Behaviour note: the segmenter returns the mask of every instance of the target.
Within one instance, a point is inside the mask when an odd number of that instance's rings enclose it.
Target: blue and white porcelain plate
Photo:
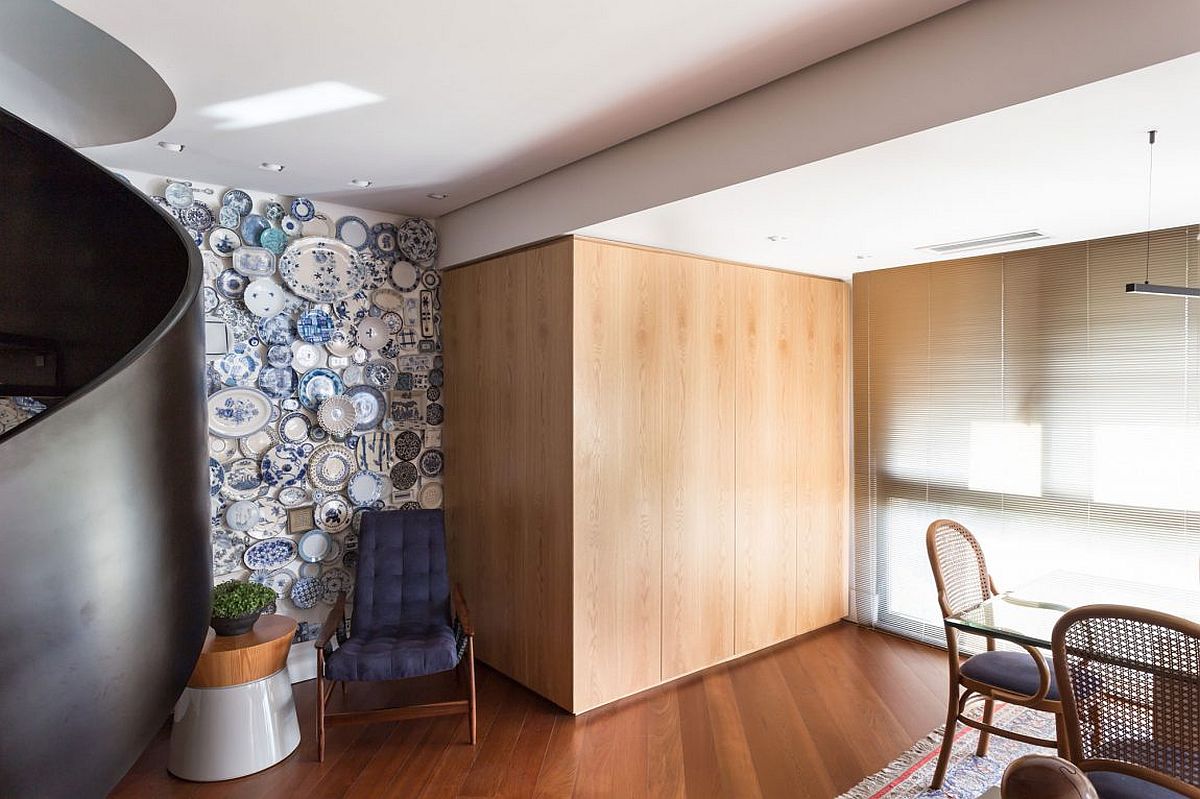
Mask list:
[[[263,456],[261,467],[262,478],[269,485],[282,488],[301,485],[306,477],[309,451],[303,444],[293,443],[279,443]]]
[[[420,272],[414,264],[406,260],[398,260],[393,266],[391,272],[391,277],[392,281],[398,290],[402,292],[409,292],[414,290],[418,287],[420,280]]]
[[[311,423],[309,417],[301,412],[293,412],[283,416],[279,423],[279,436],[284,443],[297,444],[303,444],[308,438]]]
[[[243,343],[235,346],[216,361],[215,367],[223,385],[228,387],[253,385],[262,367],[262,363],[255,352],[255,348]]]
[[[206,315],[215,311],[220,304],[220,299],[215,289],[209,286],[203,286],[201,290],[201,296],[204,312]]]
[[[268,249],[262,247],[246,245],[234,250],[232,254],[232,266],[237,272],[250,278],[266,277],[274,273],[276,269],[275,255]]]
[[[250,578],[251,582],[257,583],[272,589],[276,594],[278,600],[282,600],[288,596],[294,580],[293,576],[289,572],[282,570],[270,572],[264,570],[254,571]]]
[[[242,240],[249,246],[260,246],[260,238],[263,232],[271,228],[270,222],[267,218],[259,214],[252,214],[246,216],[242,221],[239,230]]]
[[[282,344],[278,344],[269,346],[267,353],[267,363],[274,367],[285,367],[290,366],[292,359],[292,351],[289,346]]]
[[[286,213],[285,208],[279,202],[271,201],[265,204],[264,209],[265,216],[272,221],[278,221],[282,219]]]
[[[197,201],[187,207],[179,210],[178,217],[180,223],[190,230],[203,234],[210,230],[216,221],[212,211],[206,204]]]
[[[356,216],[348,215],[336,220],[336,237],[353,248],[360,251],[368,248],[370,243],[370,230],[365,221]]]
[[[431,224],[423,219],[414,217],[405,220],[400,226],[397,234],[398,240],[398,247],[402,255],[409,260],[416,262],[430,262],[434,260],[438,252],[438,246],[437,235]]]
[[[234,208],[230,206],[223,206],[218,210],[217,219],[220,226],[228,229],[235,230],[240,226],[242,215]]]
[[[393,459],[392,435],[384,432],[361,434],[355,447],[356,462],[360,469],[379,472],[387,470],[390,466]]]
[[[387,401],[381,392],[373,386],[361,385],[349,388],[344,392],[353,404],[355,417],[354,430],[360,432],[368,431],[376,427],[384,418],[387,408]]]
[[[167,185],[164,191],[164,196],[167,203],[177,211],[184,208],[191,206],[195,200],[194,194],[191,185],[185,182],[178,182],[170,181]]]
[[[261,494],[263,487],[262,475],[257,461],[251,458],[240,458],[227,465],[225,471],[225,483],[222,489],[222,495],[231,500],[237,501],[257,498]]]
[[[280,227],[287,236],[292,237],[297,237],[301,235],[303,226],[301,221],[290,215],[285,215],[280,221]]]
[[[286,233],[280,229],[272,227],[262,231],[259,240],[260,246],[269,250],[277,256],[282,254],[287,247],[288,237]]]
[[[224,484],[225,478],[225,471],[221,463],[214,458],[210,457],[209,461],[210,477],[210,496],[217,496]]]
[[[243,557],[245,550],[245,545],[234,540],[234,538],[222,532],[218,534],[215,530],[211,538],[213,567],[214,576],[220,576],[241,570],[243,566]]]
[[[317,410],[322,402],[329,398],[343,393],[344,385],[340,377],[330,369],[324,368],[313,368],[305,373],[300,379],[297,389],[297,393],[302,405],[311,410]]]
[[[216,227],[208,234],[208,243],[210,250],[223,257],[229,257],[242,243],[240,238],[235,231],[227,227]]]
[[[375,256],[390,263],[396,259],[398,253],[397,226],[391,223],[385,222],[374,225],[371,229],[370,249]]]
[[[314,488],[330,492],[341,491],[346,485],[355,468],[354,452],[342,444],[331,442],[317,447],[308,461],[308,478]],[[347,502],[347,518],[349,518],[349,507]]]
[[[345,568],[334,566],[323,569],[320,579],[323,593],[322,601],[328,604],[333,604],[336,600],[339,593],[344,591],[349,595],[353,591],[354,583],[350,572]]]
[[[288,248],[279,259],[278,269],[281,276],[290,288],[302,298],[321,303],[333,303],[361,289],[366,279],[366,269],[358,252],[339,240],[321,237],[310,237],[298,241]]]
[[[329,340],[325,345],[330,354],[339,357],[349,357],[353,352],[356,346],[355,339],[355,334],[352,329],[339,326],[334,329]]]
[[[428,477],[435,477],[441,474],[444,463],[444,457],[442,451],[435,449],[431,449],[423,453],[419,460],[420,469],[422,474]]]
[[[266,318],[258,323],[259,336],[266,345],[273,346],[277,345],[288,346],[295,340],[292,321],[286,314],[279,314]]]
[[[298,544],[298,554],[301,559],[309,563],[320,562],[332,546],[332,540],[324,530],[309,530],[300,537]]]
[[[333,318],[326,312],[318,308],[313,308],[302,313],[297,321],[297,330],[301,339],[310,343],[318,344],[327,342],[331,340],[335,327]]]
[[[281,489],[278,494],[278,501],[286,508],[295,507],[307,503],[309,500],[308,492],[303,488],[299,486],[288,486]]]
[[[364,374],[367,384],[383,390],[389,390],[393,388],[399,372],[391,361],[376,360],[365,365]]]
[[[226,525],[235,532],[245,532],[255,525],[260,518],[258,505],[254,501],[246,500],[240,500],[232,503],[227,507],[224,516]]]
[[[420,435],[414,431],[410,430],[406,430],[396,434],[393,446],[393,451],[397,460],[413,461],[419,456],[422,446],[422,441]]]
[[[240,438],[251,434],[260,430],[270,422],[272,411],[271,401],[261,392],[249,387],[235,387],[218,391],[207,399],[207,408],[209,429],[213,434],[227,438]]]
[[[280,314],[284,310],[286,293],[283,287],[270,278],[263,277],[250,281],[243,294],[242,300],[247,309],[257,317],[266,318]]]
[[[215,287],[218,293],[229,299],[240,299],[243,295],[249,280],[242,274],[231,268],[225,270],[216,278]]]
[[[321,345],[296,340],[291,347],[293,355],[292,360],[292,366],[299,372],[303,373],[327,365],[327,353]]]
[[[257,542],[248,548],[243,557],[244,564],[252,570],[274,571],[285,566],[296,558],[296,544],[288,538],[278,537]]]
[[[290,215],[302,223],[313,219],[316,214],[316,209],[312,201],[304,197],[297,197],[291,202],[290,209]]]
[[[260,390],[268,396],[274,399],[283,399],[291,396],[295,393],[298,381],[295,371],[290,367],[268,367],[259,373],[257,382]]]
[[[301,577],[293,584],[290,594],[291,601],[297,608],[306,609],[314,607],[323,595],[323,588],[321,583],[316,577]]]
[[[347,495],[356,506],[368,505],[381,497],[384,489],[385,483],[383,475],[370,471],[363,470],[353,473],[347,485]]]
[[[229,207],[242,217],[250,213],[253,205],[252,200],[248,193],[243,190],[235,188],[232,188],[225,191],[222,196],[221,203],[223,207]]]
[[[340,495],[331,495],[324,500],[316,507],[315,519],[318,526],[323,530],[336,533],[345,529],[350,525],[352,517],[352,509],[348,501]]]

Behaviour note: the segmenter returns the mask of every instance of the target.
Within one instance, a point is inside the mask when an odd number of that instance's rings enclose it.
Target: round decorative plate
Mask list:
[[[240,226],[239,230],[242,239],[247,245],[256,247],[260,245],[260,240],[262,233],[271,227],[270,222],[267,218],[259,214],[252,213],[245,216]]]
[[[428,477],[434,477],[440,475],[442,471],[444,463],[444,457],[442,451],[435,449],[430,449],[421,455],[419,462],[421,473]]]
[[[233,443],[234,441],[209,434],[208,439],[208,448],[211,455],[215,457],[220,461],[225,461],[237,454],[237,450]]]
[[[266,539],[278,535],[282,530],[286,521],[286,510],[279,500],[264,495],[256,501],[259,513],[259,519],[253,528],[249,530],[250,535],[259,539]]]
[[[344,395],[336,395],[324,400],[320,405],[317,416],[318,424],[334,436],[345,436],[355,428],[355,406],[351,399]]]
[[[297,197],[290,204],[290,215],[302,223],[313,219],[316,213],[315,205],[308,198],[302,197]]]
[[[195,200],[194,194],[190,184],[185,182],[168,182],[164,192],[165,199],[170,206],[175,209],[182,209],[191,206]]]
[[[292,540],[282,537],[277,537],[257,542],[250,546],[243,555],[243,560],[247,567],[253,570],[275,571],[291,562],[296,556],[296,545]]]
[[[292,366],[299,372],[306,372],[326,364],[327,357],[326,351],[320,345],[299,341],[292,343]]]
[[[258,324],[259,337],[266,345],[290,345],[295,339],[291,319],[285,314],[277,314],[261,320]]]
[[[267,427],[241,439],[239,448],[245,457],[258,458],[278,442],[271,427]]]
[[[248,277],[253,278],[271,276],[276,270],[276,259],[274,253],[265,248],[256,246],[242,246],[233,251],[231,263],[233,269],[239,273]]]
[[[371,386],[359,385],[346,389],[345,394],[353,404],[354,416],[354,430],[360,432],[368,431],[376,427],[384,418],[387,407],[387,402],[383,394],[377,389]]]
[[[442,369],[436,367],[431,369],[428,374],[428,381],[430,386],[440,388],[444,382],[444,373]]]
[[[364,374],[367,384],[383,390],[391,389],[395,383],[398,373],[394,364],[388,361],[377,360],[366,364]]]
[[[232,209],[241,216],[245,216],[251,212],[253,204],[252,200],[248,193],[243,190],[235,188],[232,188],[225,191],[222,196],[221,201],[223,207],[228,207]]]
[[[321,561],[328,552],[332,545],[332,540],[326,532],[318,529],[309,531],[302,535],[298,543],[298,556],[307,563],[315,563]]]
[[[210,477],[210,496],[217,496],[220,492],[225,480],[225,471],[221,463],[214,458],[210,457],[209,461]]]
[[[273,221],[279,221],[286,214],[286,210],[283,205],[278,202],[272,201],[265,204],[264,209],[264,215],[269,219]]]
[[[330,442],[317,447],[308,461],[308,477],[313,487],[327,491],[339,491],[344,488],[355,468],[354,452],[342,444]]]
[[[257,383],[259,388],[268,396],[274,399],[284,399],[295,394],[298,383],[297,373],[290,367],[269,367],[264,369],[259,373]]]
[[[289,346],[285,345],[272,345],[268,348],[267,355],[267,362],[270,366],[280,368],[290,366],[293,355]]]
[[[215,577],[241,570],[243,566],[243,557],[245,550],[245,545],[234,541],[232,537],[223,533],[212,535],[213,571]]]
[[[251,581],[265,586],[272,589],[276,594],[278,601],[288,596],[293,583],[293,577],[289,572],[282,570],[270,572],[264,570],[254,571],[250,578]]]
[[[245,532],[255,525],[260,520],[259,508],[255,502],[248,500],[240,500],[230,504],[225,513],[225,522],[230,529],[237,532]]]
[[[288,248],[279,260],[278,268],[281,275],[290,288],[300,297],[317,302],[334,302],[360,289],[366,277],[366,271],[357,251],[339,240],[319,237],[312,237],[299,240]]]
[[[341,557],[343,546],[335,539],[331,539],[331,547],[322,560],[323,563],[328,564],[336,563]]]
[[[233,230],[240,226],[242,215],[238,212],[236,208],[229,206],[222,206],[218,211],[217,217],[219,224],[223,227]]]
[[[201,202],[197,201],[187,207],[179,210],[178,218],[181,224],[190,229],[199,233],[204,233],[213,227],[216,220],[210,207]]]
[[[280,221],[280,227],[283,232],[290,237],[296,237],[301,235],[302,231],[302,223],[295,218],[289,215],[285,215]]]
[[[434,426],[441,425],[444,420],[444,408],[441,404],[434,402],[429,402],[426,407],[426,422],[430,425]]]
[[[369,350],[377,350],[384,346],[391,338],[391,332],[386,322],[377,317],[368,316],[360,321],[357,326],[356,335],[359,345]]]
[[[343,381],[346,386],[352,386],[364,384],[365,380],[364,370],[362,366],[355,364],[345,368],[343,372]]]
[[[329,339],[326,343],[326,348],[332,355],[342,357],[349,357],[355,349],[355,334],[352,329],[348,330],[343,327],[336,327],[332,332]]]
[[[368,505],[381,497],[384,489],[384,477],[378,473],[364,470],[356,472],[350,477],[347,487],[347,493],[351,501],[358,506]]]
[[[338,594],[345,591],[348,595],[352,592],[354,583],[349,571],[341,567],[331,567],[323,570],[320,580],[322,588],[322,601],[330,605],[336,602]]]
[[[263,456],[261,469],[262,479],[269,485],[285,488],[302,484],[306,476],[309,451],[305,444],[279,443]]]
[[[256,432],[264,427],[270,422],[272,409],[270,399],[257,390],[246,387],[234,387],[219,391],[207,399],[207,409],[210,431],[216,435],[226,438],[241,438]]]
[[[285,251],[288,241],[288,237],[286,233],[278,228],[272,227],[262,231],[259,240],[260,246],[270,251],[276,256],[280,255]]]
[[[259,359],[254,348],[246,344],[237,344],[213,364],[223,385],[228,387],[253,385],[254,381],[262,367],[262,363]]]
[[[371,230],[370,250],[378,258],[383,259],[390,263],[396,259],[398,251],[397,226],[391,223],[385,222],[374,225]]]
[[[415,265],[409,261],[403,260],[398,260],[393,266],[391,272],[392,281],[401,292],[407,292],[415,290],[419,284],[420,276],[419,271]]]
[[[433,269],[427,269],[422,272],[421,277],[421,283],[424,288],[432,290],[440,286],[441,279],[439,272]]]
[[[284,309],[285,301],[283,288],[269,278],[259,278],[252,281],[246,286],[242,299],[247,309],[255,315],[261,318],[266,318],[277,315]]]
[[[334,495],[327,498],[317,506],[315,514],[316,523],[321,529],[330,532],[339,532],[345,529],[350,525],[352,517],[352,509],[348,501],[340,495]]]
[[[423,484],[418,493],[418,500],[422,508],[431,509],[435,509],[441,507],[444,494],[442,484],[435,482],[428,482]]]
[[[279,491],[278,496],[278,501],[285,507],[295,507],[308,502],[309,498],[308,492],[303,488],[299,486],[287,486]]]
[[[334,372],[326,368],[314,368],[307,371],[300,379],[297,389],[297,393],[302,405],[311,410],[317,410],[325,400],[343,393],[344,387],[340,377]],[[299,363],[299,356],[295,359]]]
[[[201,290],[201,296],[204,313],[209,314],[216,310],[220,303],[220,299],[214,288],[207,286],[203,286]]]
[[[318,308],[312,308],[301,314],[297,322],[297,330],[300,338],[307,342],[317,344],[324,343],[330,340],[335,328],[333,319],[329,314]]]
[[[285,415],[281,418],[278,429],[281,440],[285,443],[296,444],[302,444],[307,440],[311,424],[308,416],[301,412],[294,412]]]
[[[209,232],[208,241],[210,250],[223,257],[230,257],[242,244],[241,240],[236,232],[226,227],[218,227]]]
[[[393,447],[396,458],[407,461],[414,461],[420,453],[422,445],[421,436],[414,431],[406,430],[396,435]]]
[[[323,596],[324,590],[320,581],[315,577],[301,577],[295,581],[291,589],[290,596],[292,602],[297,608],[306,609],[313,608]]]
[[[418,477],[417,467],[413,463],[406,461],[401,461],[391,468],[390,477],[394,488],[402,491],[410,489],[416,484]]]
[[[225,471],[225,484],[222,490],[223,495],[232,500],[244,500],[257,498],[261,493],[263,486],[263,480],[258,462],[251,458],[241,458],[228,464]]]
[[[363,250],[369,247],[370,239],[370,231],[364,220],[356,216],[344,216],[336,221],[336,237],[343,242],[357,250]]]
[[[298,568],[299,576],[302,577],[317,578],[321,575],[322,567],[320,563],[314,563],[302,562]]]
[[[418,262],[432,261],[436,257],[438,250],[437,236],[431,224],[423,219],[414,217],[405,220],[400,226],[398,232],[398,247],[402,255],[407,259]]]
[[[249,282],[247,278],[233,269],[226,269],[215,279],[215,287],[218,293],[229,299],[238,299],[242,296]]]

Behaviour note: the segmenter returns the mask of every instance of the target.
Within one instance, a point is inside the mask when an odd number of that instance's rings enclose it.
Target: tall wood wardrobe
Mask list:
[[[846,353],[848,286],[837,281],[577,237],[567,237],[451,270],[444,275],[442,308],[446,379],[446,506],[451,572],[464,585],[477,631],[477,651],[483,660],[568,710],[577,713],[838,620],[845,613],[848,464]]]

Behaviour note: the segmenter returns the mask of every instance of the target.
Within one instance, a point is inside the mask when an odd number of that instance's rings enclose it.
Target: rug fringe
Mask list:
[[[942,743],[945,729],[944,725],[916,743],[898,757],[885,769],[865,779],[849,791],[840,795],[837,799],[870,799],[879,791],[886,787],[911,766],[913,762],[938,748]]]

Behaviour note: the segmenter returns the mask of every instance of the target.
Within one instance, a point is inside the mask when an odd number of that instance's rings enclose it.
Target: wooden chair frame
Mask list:
[[[1072,625],[1086,620],[1126,620],[1175,631],[1200,640],[1200,624],[1164,613],[1142,608],[1114,605],[1091,605],[1076,608],[1064,614],[1055,625],[1052,637],[1052,649],[1056,674],[1064,708],[1064,724],[1070,752],[1076,756],[1069,758],[1085,774],[1091,771],[1115,772],[1132,776],[1163,787],[1190,799],[1200,799],[1200,787],[1144,766],[1119,760],[1083,757],[1089,748],[1084,745],[1079,699],[1072,682],[1067,644],[1067,632]],[[1117,656],[1095,656],[1094,662],[1125,666],[1125,659]],[[1154,702],[1169,701],[1169,696],[1164,700],[1156,694]],[[1165,675],[1155,670],[1156,681]],[[1090,719],[1093,725],[1099,725],[1099,719]],[[1200,725],[1200,719],[1193,719],[1193,723]],[[1166,675],[1168,679],[1178,679],[1173,675]]]
[[[467,683],[467,696],[463,699],[362,711],[351,711],[332,713],[326,711],[329,697],[338,681],[325,679],[325,648],[345,618],[346,593],[342,590],[326,618],[314,644],[317,651],[316,693],[318,758],[323,763],[325,756],[326,726],[365,723],[376,723],[439,716],[465,714],[469,719],[469,743],[473,746],[477,742],[476,691],[473,639],[474,631],[460,584],[455,583],[451,596],[455,617],[466,638],[466,649],[454,670],[459,683],[465,675]],[[347,685],[343,680],[342,687],[344,697]]]
[[[1046,698],[1051,684],[1050,668],[1041,652],[1036,647],[1021,645],[1033,658],[1039,674],[1038,690],[1032,695],[1018,694],[962,675],[957,629],[945,623],[949,668],[949,701],[943,743],[931,785],[932,790],[940,788],[949,763],[957,722],[981,731],[975,754],[985,757],[991,734],[1034,745],[1058,748],[1059,755],[1068,759],[1062,702]],[[962,538],[972,549],[977,562],[981,593],[985,600],[1000,593],[988,571],[982,549],[975,538],[965,526],[950,519],[937,519],[928,526],[926,539],[927,549],[937,589],[939,603],[944,619],[972,608],[952,606],[938,549],[938,536],[948,529]],[[996,700],[1055,714],[1056,740],[1039,738],[992,725],[994,706]],[[984,707],[982,717],[978,721],[966,715],[967,709],[982,702]],[[987,651],[995,651],[996,638],[980,634],[986,641]]]

